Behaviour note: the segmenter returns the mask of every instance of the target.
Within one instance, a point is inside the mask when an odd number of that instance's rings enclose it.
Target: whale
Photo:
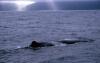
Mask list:
[[[86,38],[82,38],[78,37],[80,38],[67,38],[62,40],[56,41],[58,42],[66,44],[71,44],[83,42],[93,42],[95,40]]]
[[[28,46],[34,48],[47,47],[54,46],[54,44],[45,42],[41,42],[41,43],[36,41],[32,41],[32,43]]]
[[[44,47],[57,46],[66,46],[68,44],[72,44],[84,42],[93,42],[95,40],[91,39],[85,38],[78,37],[80,38],[68,38],[57,41],[53,41],[48,43],[49,42],[44,42],[32,41],[30,45],[29,46],[29,47],[36,48],[40,47]]]
[[[78,44],[82,42],[90,42],[90,43],[96,40],[92,39],[84,38],[67,38],[65,39],[60,40],[56,41],[44,42],[42,42],[33,40],[29,45],[24,47],[20,46],[18,46],[15,48],[14,49],[14,50],[25,49],[29,49],[38,50],[42,48],[43,46],[43,48],[46,47],[57,47],[61,46],[59,47],[64,46],[66,47],[67,45],[74,44],[78,43]],[[12,50],[13,50],[13,49],[12,48]]]

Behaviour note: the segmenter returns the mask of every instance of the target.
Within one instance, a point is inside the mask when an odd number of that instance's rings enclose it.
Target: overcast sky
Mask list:
[[[100,1],[100,0],[53,0],[53,1]],[[45,1],[45,0],[39,0],[39,1]],[[37,0],[33,0],[33,1],[37,1]],[[50,0],[48,0],[49,2]],[[46,0],[47,1],[47,0]]]
[[[56,1],[100,1],[100,0],[53,0]],[[19,1],[17,0],[0,0],[1,1]],[[48,1],[46,0],[33,0],[34,1]],[[27,0],[27,1],[31,1],[31,0]],[[25,0],[21,0],[23,1]],[[49,1],[51,0],[47,0]]]

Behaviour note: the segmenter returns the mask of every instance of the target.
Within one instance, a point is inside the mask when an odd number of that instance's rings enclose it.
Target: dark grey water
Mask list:
[[[99,47],[100,41],[100,13],[99,9],[98,11],[94,10],[96,11],[58,11],[54,12],[50,11],[26,12],[0,12],[0,63],[68,63],[99,63],[100,61],[100,45]],[[32,39],[33,40],[49,42],[54,41],[61,40],[69,37],[71,38],[76,37],[81,37],[90,38],[96,40],[93,42],[85,43],[81,43],[69,45],[63,46],[45,47],[38,50],[29,49],[27,48],[22,48],[27,46],[31,43]],[[21,48],[19,48],[20,46]]]
[[[41,10],[99,10],[100,8],[100,1],[54,1],[52,6],[52,3],[48,2],[37,2],[34,4],[28,6],[26,10],[28,11]],[[1,4],[0,2],[0,11],[16,11],[17,10],[15,5],[13,4]]]

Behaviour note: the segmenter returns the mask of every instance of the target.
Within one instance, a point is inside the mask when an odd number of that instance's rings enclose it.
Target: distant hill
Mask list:
[[[16,10],[16,6],[13,4],[5,3],[7,4],[1,4],[0,2],[0,11],[15,11]]]

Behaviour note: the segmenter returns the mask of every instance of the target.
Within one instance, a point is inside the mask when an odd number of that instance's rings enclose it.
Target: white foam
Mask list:
[[[21,48],[21,46],[17,46],[17,48]]]

